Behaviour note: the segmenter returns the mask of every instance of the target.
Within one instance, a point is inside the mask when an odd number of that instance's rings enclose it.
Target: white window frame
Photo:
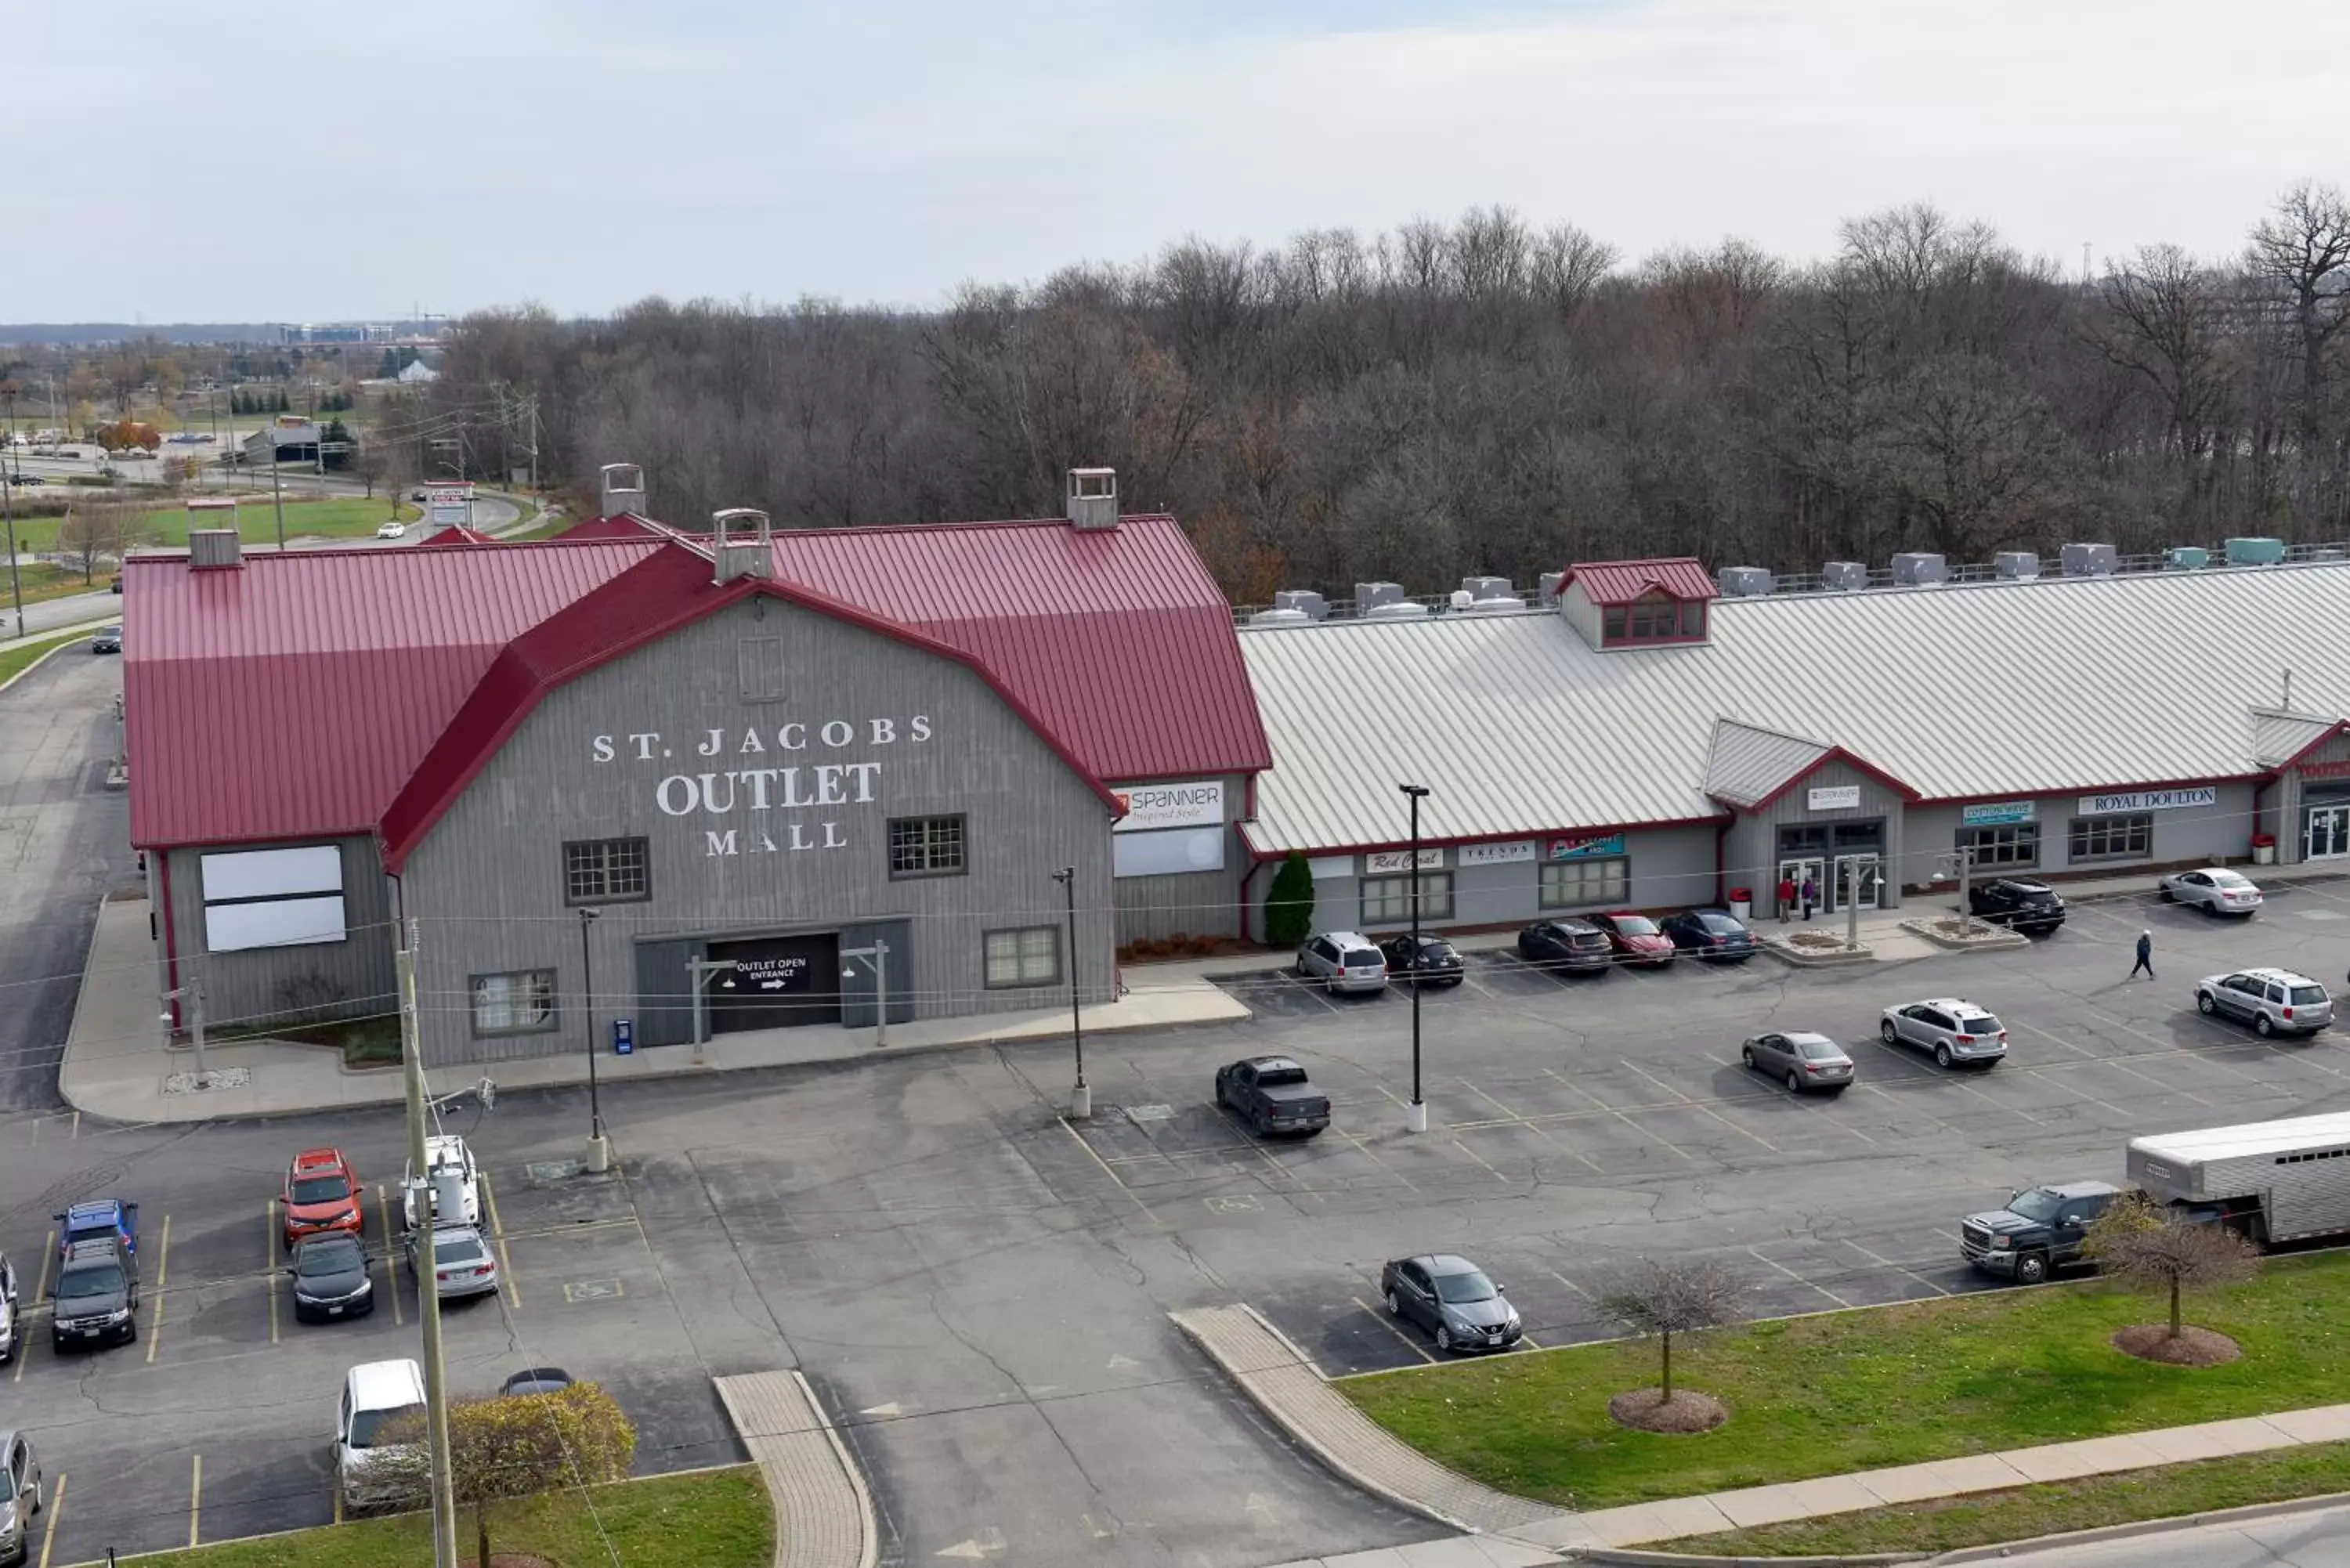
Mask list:
[[[1364,877],[1360,884],[1360,920],[1365,929],[1377,925],[1408,925],[1411,919],[1411,874]],[[1448,869],[1423,869],[1419,872],[1421,922],[1452,919],[1454,912],[1453,873]],[[1383,912],[1392,905],[1392,912]]]
[[[1629,902],[1629,856],[1548,860],[1540,865],[1538,877],[1538,906],[1543,911],[1599,909],[1622,906]],[[1596,896],[1585,896],[1596,881],[1601,885]],[[1572,897],[1565,885],[1571,880],[1575,885]]]
[[[1061,929],[1056,924],[1031,927],[992,929],[983,933],[983,961],[984,983],[988,990],[1024,989],[1058,983],[1061,979]]]
[[[556,1032],[559,1027],[555,971],[545,968],[471,975],[468,982],[469,1013],[473,1034],[478,1038],[515,1036]],[[505,1022],[484,1022],[485,1016],[504,1018]]]

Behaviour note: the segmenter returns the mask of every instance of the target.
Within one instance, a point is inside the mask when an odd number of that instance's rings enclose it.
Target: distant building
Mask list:
[[[411,385],[427,384],[438,379],[440,372],[429,365],[421,358],[418,358],[400,370],[395,379],[400,383]]]
[[[247,434],[243,442],[244,461],[249,464],[277,462],[314,462],[319,456],[320,429],[316,423],[296,416],[280,416],[276,424]]]

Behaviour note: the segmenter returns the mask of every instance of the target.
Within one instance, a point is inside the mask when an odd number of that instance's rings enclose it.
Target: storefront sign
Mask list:
[[[2026,801],[1970,805],[1962,808],[1962,825],[1968,826],[2008,825],[2033,822],[2036,817],[2036,801]]]
[[[2217,804],[2216,785],[2189,788],[2085,795],[2079,798],[2079,814],[2085,816],[2205,807]]]
[[[1371,876],[1407,873],[1412,868],[1412,856],[1409,850],[1368,854],[1365,856],[1365,875]],[[1419,868],[1422,870],[1441,869],[1444,864],[1444,851],[1440,848],[1423,848],[1419,851]]]
[[[1814,812],[1856,809],[1861,805],[1860,785],[1846,785],[1813,787],[1807,791],[1807,809]]]
[[[1564,861],[1619,856],[1625,853],[1625,836],[1620,833],[1606,836],[1563,836],[1552,837],[1545,842],[1544,858],[1551,861]]]
[[[1127,813],[1115,823],[1113,831],[1119,833],[1172,828],[1221,826],[1224,819],[1224,785],[1220,780],[1173,784],[1115,786],[1112,791]]]
[[[2297,771],[2304,779],[2329,778],[2350,776],[2350,759],[2300,763]]]
[[[842,752],[887,753],[889,748],[925,744],[934,733],[929,715],[794,722],[772,728],[709,729],[674,737],[655,732],[593,735],[589,740],[589,763],[659,774],[650,786],[653,804],[667,817],[732,819],[704,832],[706,857],[844,848],[849,845],[844,814],[785,820],[783,815],[879,805],[883,760],[841,758]],[[710,771],[674,771],[692,765],[689,759],[710,759],[720,764]]]
[[[1488,866],[1534,861],[1535,847],[1534,840],[1516,841],[1463,846],[1458,849],[1458,864],[1462,867]]]

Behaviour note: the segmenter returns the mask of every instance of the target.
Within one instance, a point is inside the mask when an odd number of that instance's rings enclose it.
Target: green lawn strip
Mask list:
[[[421,509],[411,504],[380,496],[288,500],[284,503],[286,536],[354,537],[371,535],[382,523],[395,516],[412,524],[421,518]],[[276,535],[276,513],[267,490],[259,493],[235,492],[239,535],[249,543],[274,542]],[[155,503],[149,510],[144,544],[163,547],[185,547],[189,514],[183,499]],[[26,552],[53,552],[61,519],[54,516],[19,520],[16,525],[20,549]],[[196,493],[210,498],[222,493],[207,491]],[[205,521],[219,525],[216,515]]]
[[[26,641],[0,643],[0,682],[5,682],[23,671],[49,650],[88,639],[92,634],[88,630],[33,639]]]
[[[2178,1517],[2350,1490],[2350,1443],[2330,1443],[2225,1459],[2166,1466],[1917,1504],[1885,1508],[1655,1543],[1645,1550],[1719,1555],[1794,1556],[1915,1552],[1937,1552],[2131,1522]]]
[[[277,1026],[268,1024],[235,1025],[208,1031],[208,1037],[217,1044],[253,1040],[272,1040],[329,1047],[339,1050],[346,1066],[355,1068],[397,1064],[402,1057],[401,1027],[396,1014],[317,1023]]]
[[[24,602],[29,604],[108,589],[112,570],[93,570],[87,581],[82,574],[49,562],[20,563],[17,573]],[[0,594],[5,594],[11,587],[0,574]]]
[[[2190,1297],[2189,1320],[2235,1336],[2246,1354],[2225,1366],[2188,1370],[2142,1362],[2110,1348],[2112,1333],[2161,1318],[2161,1303],[2101,1283],[1957,1297],[1878,1310],[1764,1322],[1676,1339],[1676,1384],[1725,1399],[1732,1413],[1726,1427],[1699,1437],[1658,1436],[1623,1429],[1606,1412],[1610,1395],[1655,1384],[1657,1346],[1642,1340],[1582,1346],[1342,1380],[1337,1386],[1377,1422],[1440,1461],[1503,1490],[1591,1509],[2323,1404],[2350,1372],[2350,1253],[2271,1260],[2253,1282]]]
[[[616,1561],[625,1568],[766,1568],[773,1559],[773,1520],[767,1495],[755,1469],[748,1466],[590,1488],[593,1512],[578,1492],[565,1492],[500,1506],[493,1510],[492,1552],[534,1552],[565,1568],[607,1568]],[[147,1568],[408,1568],[432,1560],[429,1518],[413,1514],[354,1521],[276,1536],[129,1559]],[[461,1509],[458,1530],[460,1563],[473,1563],[472,1515]]]

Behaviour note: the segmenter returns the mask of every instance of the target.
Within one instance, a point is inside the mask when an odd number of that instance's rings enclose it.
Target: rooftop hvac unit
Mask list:
[[[2040,576],[2040,560],[2036,553],[2022,551],[1996,552],[1992,564],[1995,577],[2004,580],[2034,580]]]
[[[2282,540],[2266,537],[2230,537],[2224,542],[2225,556],[2229,564],[2238,566],[2276,565],[2283,562],[2286,548]]]
[[[1733,566],[1722,568],[1717,574],[1719,589],[1723,596],[1736,597],[1767,596],[1774,590],[1775,583],[1773,574],[1767,569],[1754,566]]]
[[[2061,567],[2065,576],[2088,576],[2111,575],[2117,569],[2116,549],[2110,544],[2067,543],[2061,547]]]
[[[1292,610],[1300,612],[1318,622],[1327,617],[1327,605],[1323,594],[1311,590],[1284,590],[1276,592],[1274,597],[1274,609],[1278,610]]]
[[[1401,585],[1390,582],[1357,582],[1354,589],[1354,599],[1358,614],[1378,607],[1402,602],[1405,597]]]
[[[1558,597],[1560,587],[1566,576],[1562,570],[1542,573],[1539,581],[1540,599],[1545,604],[1555,603]]]
[[[2166,549],[2164,558],[2165,568],[2171,570],[2198,570],[2208,566],[2210,553],[2202,547],[2189,546],[2178,546]]]
[[[1511,597],[1513,586],[1509,578],[1488,576],[1475,576],[1462,578],[1461,590],[1469,594],[1473,601]]]
[[[1455,591],[1448,597],[1449,607],[1455,612],[1465,611],[1473,601],[1472,597],[1469,591],[1463,589]]]
[[[1931,586],[1945,582],[1948,577],[1946,557],[1940,554],[1919,552],[1906,552],[1894,555],[1891,564],[1894,582],[1899,586]]]
[[[2309,559],[2320,562],[2339,562],[2346,559],[2345,550],[2339,547],[2328,546],[2316,549],[2310,555]]]
[[[1523,611],[1527,607],[1523,599],[1513,594],[1474,598],[1461,613],[1479,615],[1507,613]]]
[[[1864,562],[1833,561],[1825,564],[1822,570],[1823,586],[1828,589],[1845,591],[1863,589],[1868,586],[1868,569]]]
[[[1391,620],[1424,618],[1430,612],[1428,606],[1409,600],[1399,600],[1373,607],[1362,612],[1363,618],[1373,620]]]
[[[1293,627],[1312,625],[1315,618],[1300,609],[1277,607],[1256,612],[1248,618],[1251,627]]]

